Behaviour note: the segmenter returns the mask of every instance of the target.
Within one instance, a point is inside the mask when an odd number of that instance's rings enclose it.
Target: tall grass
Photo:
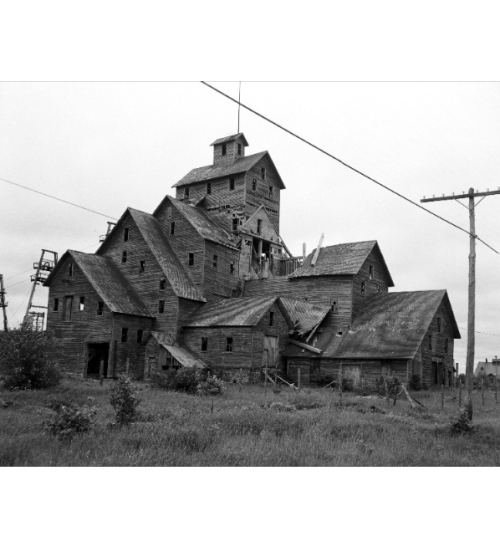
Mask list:
[[[44,391],[14,392],[0,391],[0,463],[4,466],[342,466],[491,466],[500,464],[500,405],[496,407],[493,394],[489,394],[486,405],[481,407],[481,394],[475,394],[475,434],[454,437],[449,430],[450,419],[458,410],[455,390],[446,390],[444,412],[441,412],[441,392],[421,392],[414,394],[427,408],[424,412],[411,410],[407,401],[399,399],[394,407],[379,397],[365,398],[345,393],[341,400],[338,393],[323,389],[306,389],[299,393],[287,391],[275,393],[260,386],[228,386],[224,395],[210,398],[153,389],[144,384],[136,383],[141,400],[141,418],[127,428],[109,429],[108,425],[115,420],[109,401],[111,382],[101,387],[95,381],[66,377],[60,385]],[[44,433],[42,423],[54,415],[47,405],[53,401],[85,404],[90,396],[97,411],[96,426],[90,434],[75,437],[71,442],[60,441]]]

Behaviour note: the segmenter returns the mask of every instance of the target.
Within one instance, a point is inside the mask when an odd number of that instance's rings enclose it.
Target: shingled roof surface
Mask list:
[[[425,291],[375,294],[367,300],[365,308],[355,320],[350,330],[344,334],[339,345],[337,340],[332,339],[325,344],[323,357],[358,359],[412,359],[418,350],[434,316],[443,300],[448,310],[453,327],[455,338],[461,338],[458,330],[447,294],[445,290]]]
[[[202,210],[194,206],[189,205],[173,198],[170,198],[172,205],[184,216],[203,238],[231,247],[236,248],[236,238],[227,232],[206,215]]]
[[[224,143],[225,142],[229,142],[235,140],[240,137],[243,137],[244,142],[247,147],[248,143],[243,133],[238,133],[236,134],[230,135],[226,137],[220,138],[213,142],[211,145],[212,146]]]
[[[302,335],[311,331],[317,324],[321,322],[330,310],[330,306],[325,306],[313,304],[304,301],[281,297],[280,299],[294,325],[293,330]]]
[[[252,326],[256,325],[267,311],[278,298],[276,295],[271,297],[245,298],[234,298],[222,300],[221,301],[204,305],[202,309],[194,314],[189,319],[183,326],[188,327],[243,326]]]
[[[73,259],[84,275],[110,310],[117,313],[149,317],[154,317],[147,308],[133,288],[114,263],[111,258],[92,254],[88,254],[71,250],[66,251]]]
[[[303,265],[289,276],[291,278],[314,276],[333,275],[356,275],[359,271],[371,252],[376,247],[379,252],[389,280],[389,286],[394,286],[393,282],[378,245],[377,241],[360,242],[340,244],[321,248],[316,263],[312,267],[311,262],[314,255],[315,251],[308,255],[304,261]]]
[[[171,247],[161,225],[154,216],[134,209],[128,208],[129,212],[145,240],[148,246],[163,270],[175,293],[179,297],[193,300],[206,301],[191,279]]]
[[[203,166],[192,170],[178,182],[171,187],[183,186],[195,183],[245,172],[249,170],[269,152],[265,151],[240,158],[232,163],[214,166],[214,165]]]

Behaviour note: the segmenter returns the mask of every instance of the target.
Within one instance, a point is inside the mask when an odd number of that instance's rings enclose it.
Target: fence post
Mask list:
[[[459,377],[458,381],[459,387],[459,388],[458,407],[461,408],[462,396],[462,383]]]
[[[444,399],[445,387],[444,380],[443,378],[442,388],[441,405],[441,409],[443,412],[444,408]]]
[[[101,387],[103,385],[104,373],[104,360],[101,356],[99,368],[99,377]]]
[[[301,388],[301,369],[299,366],[298,371],[298,390],[302,389]]]
[[[130,360],[127,356],[126,365],[126,375],[129,376],[130,368]]]
[[[485,404],[484,389],[484,375],[481,380],[481,390],[482,406],[486,405]]]
[[[498,404],[498,395],[497,380],[497,376],[495,376],[495,403]]]
[[[342,401],[343,395],[343,369],[342,364],[340,364],[339,377],[339,390],[340,398]]]
[[[239,376],[239,392],[241,392],[242,386],[242,370],[240,367]]]
[[[264,371],[265,375],[264,380],[264,392],[266,396],[267,394],[267,372],[268,368],[267,365],[267,361],[266,363],[265,369]]]

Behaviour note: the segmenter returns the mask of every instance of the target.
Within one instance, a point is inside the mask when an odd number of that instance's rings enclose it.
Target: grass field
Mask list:
[[[399,399],[394,407],[379,397],[366,398],[344,393],[341,401],[339,393],[323,389],[305,389],[298,393],[287,390],[275,393],[260,386],[228,386],[223,396],[202,397],[153,389],[142,383],[135,383],[140,399],[141,420],[127,427],[112,430],[107,426],[115,420],[109,401],[110,381],[101,387],[98,382],[67,376],[59,386],[47,390],[18,392],[0,391],[0,466],[495,466],[500,464],[500,405],[495,405],[494,394],[487,392],[485,406],[481,406],[481,394],[475,394],[474,432],[469,435],[452,436],[449,430],[450,419],[457,414],[456,390],[446,390],[445,407],[441,412],[441,393],[429,391],[414,394],[427,408],[422,412],[411,410],[407,400]],[[67,401],[79,404],[89,403],[89,396],[97,410],[96,425],[91,433],[74,438],[71,442],[60,441],[44,432],[42,422],[55,416],[47,406],[50,401]],[[373,411],[372,405],[386,413]],[[286,405],[297,408],[285,410]]]

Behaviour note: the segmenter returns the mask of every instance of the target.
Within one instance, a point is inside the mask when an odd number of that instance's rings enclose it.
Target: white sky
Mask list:
[[[128,205],[151,213],[171,187],[192,168],[211,163],[211,141],[237,130],[237,106],[198,82],[184,83],[0,83],[0,176],[118,218]],[[496,83],[251,83],[243,81],[241,101],[415,201],[437,194],[467,191],[471,186],[482,191],[500,186],[500,85]],[[468,236],[409,204],[243,109],[240,125],[250,144],[248,154],[268,149],[287,187],[282,193],[281,233],[292,252],[300,255],[303,241],[311,251],[324,231],[324,245],[373,239],[379,242],[398,291],[447,289],[460,328],[467,325]],[[23,317],[30,287],[28,270],[44,248],[63,253],[67,248],[95,252],[99,235],[106,232],[106,219],[0,181],[2,250],[0,264],[8,293],[10,325],[16,326]],[[477,249],[477,331],[498,335],[477,335],[476,361],[500,354],[498,256],[479,243]],[[500,251],[500,195],[487,198],[477,209],[477,234]],[[468,212],[455,202],[427,204],[427,208],[468,229]],[[466,330],[462,330],[463,339],[456,344],[455,359],[464,371]],[[237,96],[238,83],[213,83],[230,95]],[[44,304],[48,290],[37,287],[35,303]]]

